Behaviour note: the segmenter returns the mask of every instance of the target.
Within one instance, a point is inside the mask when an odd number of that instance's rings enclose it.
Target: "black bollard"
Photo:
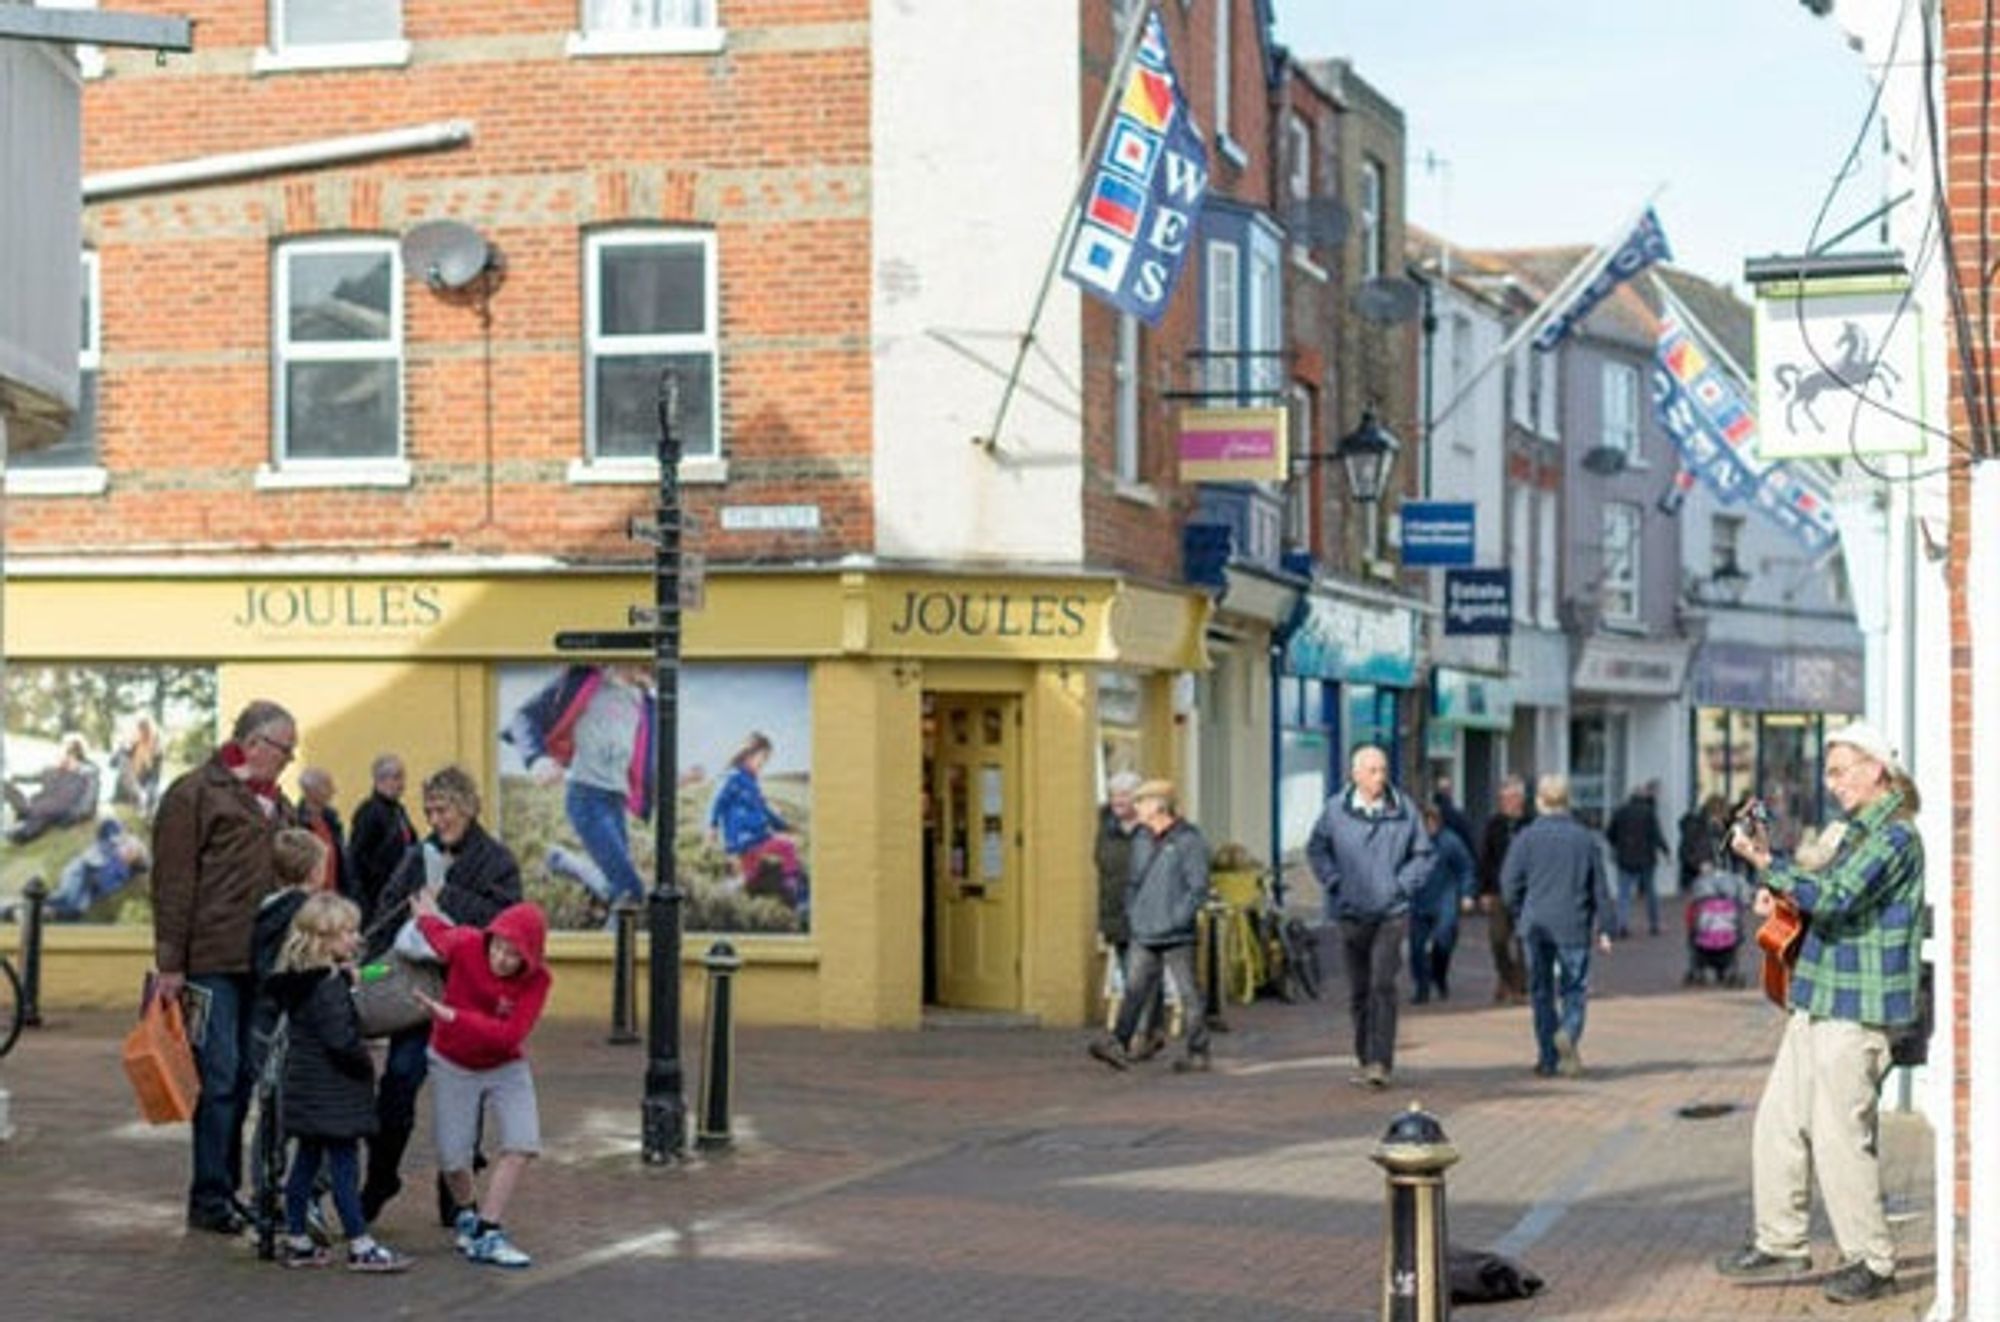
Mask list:
[[[1204,948],[1206,974],[1202,1012],[1210,1032],[1227,1032],[1231,1030],[1222,1013],[1224,979],[1221,950],[1221,925],[1229,913],[1228,905],[1213,899],[1203,907],[1205,917]]]
[[[733,1080],[733,977],[743,962],[726,940],[714,942],[702,961],[707,973],[707,998],[704,1027],[704,1064],[699,1087],[696,1146],[708,1150],[727,1148],[732,1143],[730,1111]]]
[[[1383,1322],[1448,1322],[1450,1297],[1446,1258],[1447,1226],[1444,1171],[1459,1158],[1438,1121],[1413,1102],[1408,1110],[1394,1120],[1370,1158],[1388,1173],[1382,1311]]]
[[[21,947],[21,994],[20,1021],[25,1027],[38,1027],[43,1024],[39,1011],[39,989],[44,921],[44,911],[47,889],[41,878],[37,876],[29,880],[23,889],[24,908],[22,912]]]
[[[613,906],[614,951],[612,1023],[607,1042],[616,1045],[632,1044],[641,1040],[637,1028],[636,967],[636,931],[638,912],[636,905],[620,903]]]

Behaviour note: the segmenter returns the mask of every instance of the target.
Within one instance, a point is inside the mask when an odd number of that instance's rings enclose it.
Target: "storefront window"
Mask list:
[[[1400,770],[1400,756],[1398,690],[1379,686],[1351,684],[1343,688],[1344,725],[1341,733],[1345,754],[1340,769],[1343,779],[1353,750],[1360,744],[1373,744],[1385,750],[1393,779],[1399,783],[1406,781]]]
[[[1602,829],[1626,784],[1626,716],[1622,713],[1600,712],[1580,715],[1571,722],[1571,807],[1576,820],[1594,829]]]
[[[1766,714],[1762,719],[1760,792],[1773,814],[1772,841],[1776,849],[1786,851],[1795,847],[1802,829],[1818,822],[1821,816],[1819,800],[1820,733],[1816,717],[1791,714]]]
[[[1278,682],[1277,703],[1280,726],[1278,784],[1281,846],[1288,861],[1295,860],[1303,849],[1312,826],[1334,785],[1333,738],[1327,697],[1329,685],[1318,680],[1284,677]]]

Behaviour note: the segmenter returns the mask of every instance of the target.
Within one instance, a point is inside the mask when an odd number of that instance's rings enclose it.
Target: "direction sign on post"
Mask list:
[[[1404,502],[1400,510],[1402,534],[1402,562],[1405,567],[1469,566],[1475,561],[1475,504],[1468,502],[1422,502]]]

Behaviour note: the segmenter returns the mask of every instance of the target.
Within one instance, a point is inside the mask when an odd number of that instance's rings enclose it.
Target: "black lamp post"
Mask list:
[[[664,1164],[685,1155],[687,1113],[680,1048],[681,1012],[680,958],[683,895],[676,874],[678,695],[680,632],[681,513],[678,480],[680,445],[674,427],[680,387],[674,366],[662,371],[658,393],[659,443],[659,481],[655,542],[654,653],[656,720],[654,735],[655,859],[653,885],[648,901],[649,959],[648,1059],[642,1113],[642,1153],[646,1164]]]
[[[1366,509],[1366,554],[1372,558],[1377,548],[1377,520],[1380,501],[1386,489],[1388,478],[1401,444],[1393,434],[1378,423],[1374,410],[1365,409],[1358,427],[1338,441],[1335,453],[1345,469],[1353,499]]]
[[[1750,580],[1750,575],[1740,567],[1735,552],[1731,550],[1725,554],[1721,564],[1713,571],[1710,582],[1722,601],[1731,606],[1740,605]]]

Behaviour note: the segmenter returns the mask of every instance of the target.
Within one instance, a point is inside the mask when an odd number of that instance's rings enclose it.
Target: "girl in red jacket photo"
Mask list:
[[[509,1268],[526,1268],[532,1260],[507,1237],[502,1220],[526,1165],[540,1150],[538,1110],[533,1079],[523,1048],[545,1005],[551,981],[544,957],[546,918],[533,903],[518,903],[500,912],[485,929],[449,923],[429,897],[421,894],[412,903],[421,930],[447,969],[441,1001],[418,994],[433,1018],[428,1058],[433,1085],[435,1135],[441,1171],[458,1207],[454,1219],[456,1245],[471,1262]],[[477,1194],[472,1165],[482,1110],[489,1103],[497,1125],[499,1150],[482,1200]]]

